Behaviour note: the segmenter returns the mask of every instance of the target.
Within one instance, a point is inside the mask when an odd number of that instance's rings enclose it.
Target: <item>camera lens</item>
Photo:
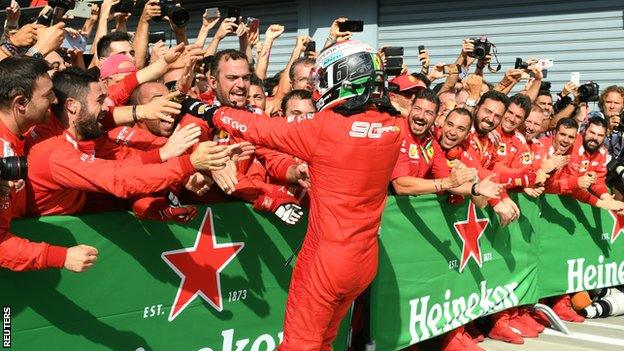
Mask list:
[[[190,18],[189,12],[185,9],[181,7],[173,5],[168,7],[168,16],[175,25],[179,27],[186,25]]]
[[[22,156],[9,156],[11,157],[0,158],[0,179],[5,180],[12,180],[25,179],[27,175],[27,161],[26,157]]]

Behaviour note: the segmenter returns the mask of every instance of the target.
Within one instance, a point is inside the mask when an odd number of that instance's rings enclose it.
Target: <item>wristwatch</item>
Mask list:
[[[26,55],[29,56],[34,57],[32,58],[44,59],[44,56],[33,47],[31,47],[26,51]]]
[[[470,98],[465,101],[465,105],[469,107],[475,107],[477,104],[477,100],[473,99],[470,99]]]

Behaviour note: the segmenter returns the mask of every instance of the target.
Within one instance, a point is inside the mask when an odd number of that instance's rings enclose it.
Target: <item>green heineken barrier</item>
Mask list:
[[[521,195],[511,195],[522,211],[521,218],[505,228],[500,228],[497,217],[491,209],[481,210],[468,201],[460,206],[447,205],[445,197],[432,196],[406,197],[390,197],[383,217],[380,233],[379,270],[371,291],[371,332],[378,350],[397,350],[444,333],[477,318],[514,306],[535,303],[539,298],[560,295],[564,293],[624,284],[624,239],[616,240],[624,227],[624,218],[603,210],[596,209],[572,199],[549,195],[535,200]]]
[[[285,302],[293,264],[284,268],[284,263],[301,244],[306,222],[290,228],[270,215],[259,215],[243,203],[225,203],[201,208],[196,219],[185,225],[136,220],[130,213],[110,213],[89,215],[48,217],[15,221],[11,230],[29,239],[67,246],[83,243],[98,248],[100,257],[92,270],[79,274],[66,271],[52,270],[19,273],[0,270],[0,304],[10,308],[11,346],[13,350],[160,350],[255,351],[274,350],[281,340]],[[346,350],[347,320],[334,346],[336,350]]]

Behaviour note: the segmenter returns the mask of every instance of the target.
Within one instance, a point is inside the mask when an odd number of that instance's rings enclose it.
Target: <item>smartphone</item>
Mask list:
[[[71,49],[77,49],[82,51],[86,51],[86,47],[87,43],[83,36],[81,35],[74,37],[67,32],[65,32],[63,41],[61,45],[62,48]]]
[[[75,5],[74,9],[70,10],[65,14],[69,15],[73,15],[74,17],[81,18],[89,18],[91,15],[91,8],[94,4],[91,2],[77,1]]]
[[[554,63],[555,62],[551,59],[539,59],[536,65],[539,67],[542,67],[540,68],[545,69],[553,67]]]
[[[148,43],[150,44],[154,44],[158,42],[158,41],[162,41],[164,44],[166,41],[166,39],[164,31],[160,31],[158,32],[150,32],[148,36]]]
[[[386,47],[382,48],[382,51],[386,57],[403,56],[404,54],[404,48],[402,47]]]
[[[423,52],[425,50],[425,46],[423,45],[419,45],[418,48],[418,52],[419,54]]]
[[[364,22],[361,20],[346,20],[348,21],[340,22],[338,23],[339,29],[342,32],[363,32]]]
[[[310,41],[307,45],[304,51],[305,52],[312,52],[316,51],[316,45],[315,41]]]
[[[386,57],[386,63],[385,70],[387,74],[393,76],[397,76],[401,74],[403,63],[403,58],[402,56],[398,56],[396,57]]]
[[[239,7],[231,6],[227,6],[226,8],[227,18],[234,18],[237,22],[240,16],[241,10],[241,8]]]
[[[121,0],[120,2],[114,5],[111,9],[111,13],[131,13],[134,7],[134,3],[133,0]]]
[[[443,73],[446,74],[459,74],[461,71],[461,66],[458,64],[449,64],[443,66]]]
[[[259,26],[259,19],[252,17],[248,17],[247,20],[246,25],[249,29],[249,32],[252,33],[256,32],[258,30]]]
[[[580,73],[578,72],[571,72],[570,75],[570,82],[571,82],[578,86],[580,85]]]
[[[203,17],[208,20],[208,19],[219,18],[220,16],[220,12],[218,8],[209,8],[205,10]]]

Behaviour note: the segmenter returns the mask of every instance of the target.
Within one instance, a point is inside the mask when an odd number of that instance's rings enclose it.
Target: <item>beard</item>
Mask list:
[[[595,142],[595,146],[593,146],[589,145],[589,141],[587,140],[583,140],[583,145],[584,149],[590,153],[593,153],[596,152],[600,147],[602,145],[595,140],[591,140]]]
[[[96,139],[104,134],[104,131],[102,130],[100,122],[98,120],[101,114],[94,115],[85,110],[81,110],[78,118],[76,119],[75,124],[76,130],[80,136],[84,140],[91,140]]]

